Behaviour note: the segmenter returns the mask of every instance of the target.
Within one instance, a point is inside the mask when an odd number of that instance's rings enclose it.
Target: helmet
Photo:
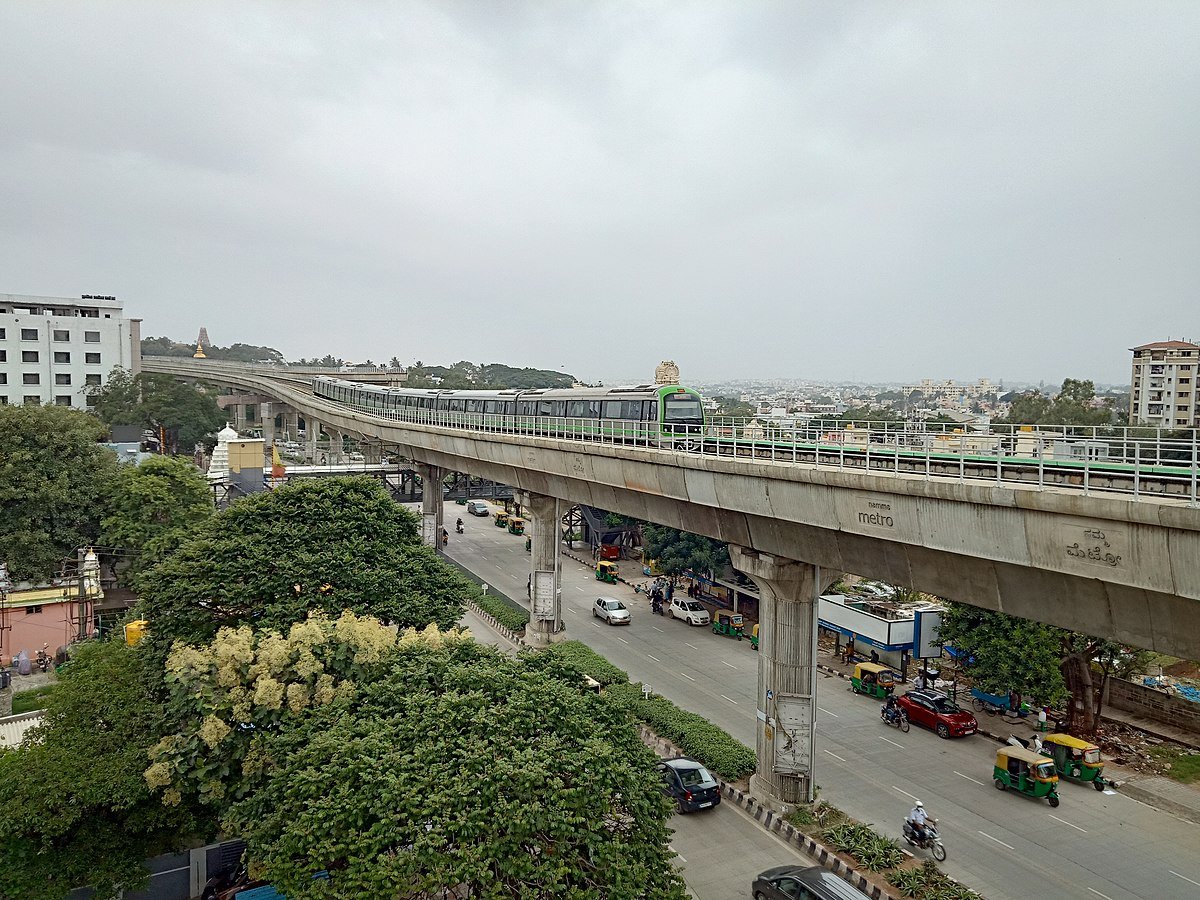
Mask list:
[[[915,800],[915,807],[918,808],[923,808],[923,802],[919,800]]]

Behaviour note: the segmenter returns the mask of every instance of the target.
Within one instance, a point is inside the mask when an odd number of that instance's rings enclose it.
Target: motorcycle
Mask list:
[[[897,707],[891,710],[884,706],[881,710],[881,718],[884,723],[897,728],[906,734],[910,729],[910,723],[905,712]]]
[[[463,524],[461,520],[459,520],[456,525],[456,533],[461,535],[465,533]]]
[[[36,664],[41,673],[47,673],[53,665],[53,658],[43,649],[37,651]]]
[[[928,849],[935,860],[939,862],[946,860],[946,852],[936,825],[933,820],[927,820],[924,827],[924,837],[920,839],[910,822],[905,821],[903,826],[904,838],[912,846],[922,849]]]
[[[652,613],[660,615],[665,615],[663,605],[661,599],[653,599],[651,605],[652,609]]]

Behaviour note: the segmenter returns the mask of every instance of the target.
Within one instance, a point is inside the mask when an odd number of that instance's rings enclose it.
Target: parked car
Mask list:
[[[821,866],[808,867],[792,865],[773,867],[761,873],[753,882],[751,887],[754,900],[862,900],[866,896],[843,879]]]
[[[692,759],[681,757],[660,762],[658,766],[664,780],[664,790],[675,802],[681,814],[718,806],[721,800],[719,784],[703,765]]]
[[[690,625],[699,626],[706,626],[710,624],[710,617],[706,608],[700,602],[684,597],[674,597],[671,602],[669,609],[669,613],[672,618],[681,619]]]
[[[593,615],[604,620],[610,625],[626,625],[631,624],[631,617],[630,612],[623,602],[614,598],[602,596],[596,599],[592,609]]]
[[[467,510],[471,515],[485,517],[490,515],[490,509],[488,504],[481,500],[470,500],[466,505]]]
[[[933,729],[942,738],[959,737],[977,733],[978,723],[974,715],[964,710],[940,692],[922,689],[914,689],[898,697],[898,702],[911,723]]]

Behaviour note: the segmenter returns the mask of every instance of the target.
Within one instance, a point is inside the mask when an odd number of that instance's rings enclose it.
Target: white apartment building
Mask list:
[[[1197,394],[1197,378],[1200,373],[1200,345],[1185,341],[1169,340],[1150,343],[1133,348],[1131,391],[1129,420],[1131,424],[1142,424],[1167,428],[1185,428],[1200,427],[1200,399]]]
[[[141,320],[124,318],[122,302],[111,296],[84,295],[80,299],[9,294],[0,293],[0,404],[50,404],[86,408],[88,399],[83,392],[86,386],[104,384],[114,367],[119,366],[135,373],[141,370],[140,333]]]

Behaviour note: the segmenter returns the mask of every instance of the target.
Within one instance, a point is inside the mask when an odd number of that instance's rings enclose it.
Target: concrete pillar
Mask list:
[[[299,423],[299,414],[295,409],[284,409],[283,416],[283,430],[286,441],[298,441]]]
[[[317,444],[320,431],[320,422],[310,416],[306,421],[306,434],[307,454],[309,461],[315,464],[318,460],[318,449]]]
[[[520,501],[531,520],[531,575],[529,583],[530,593],[531,619],[526,632],[526,642],[532,646],[545,646],[565,639],[561,608],[561,563],[559,525],[560,517],[559,503],[556,498],[537,494],[521,495]]]
[[[422,542],[441,551],[440,535],[444,527],[443,514],[443,502],[441,486],[445,471],[439,467],[419,462],[414,465],[422,481]]]
[[[242,436],[246,431],[247,427],[246,404],[240,402],[233,405],[234,420],[233,425],[234,429]]]
[[[840,575],[815,566],[732,545],[728,548],[733,566],[753,580],[760,590],[759,617],[760,633],[756,736],[757,769],[750,781],[750,793],[763,804],[779,811],[814,800],[816,658],[819,594]]]
[[[327,425],[324,430],[328,437],[328,443],[327,460],[330,465],[338,464],[342,462],[343,449],[343,434],[339,429],[335,429]]]
[[[265,447],[272,447],[275,441],[275,412],[274,405],[270,403],[260,403],[258,408]]]

